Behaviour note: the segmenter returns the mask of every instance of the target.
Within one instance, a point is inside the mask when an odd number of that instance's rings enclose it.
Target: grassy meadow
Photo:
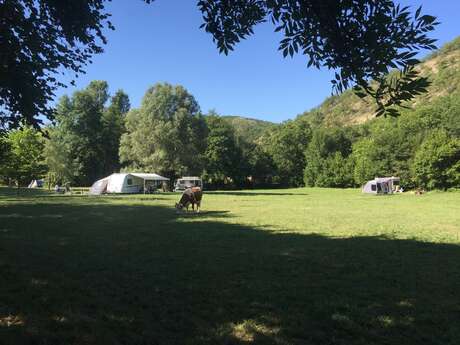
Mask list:
[[[180,195],[172,194],[91,197],[49,194],[45,191],[20,191],[0,187],[0,344],[51,345],[76,344],[308,344],[460,344],[460,192],[433,192],[419,196],[408,193],[390,196],[363,195],[357,189],[297,189],[233,192],[205,192],[201,214],[178,214],[173,207]]]

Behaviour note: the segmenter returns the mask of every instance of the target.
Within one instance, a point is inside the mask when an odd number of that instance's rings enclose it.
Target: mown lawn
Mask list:
[[[423,195],[366,196],[355,190],[311,189],[205,193],[202,214],[177,214],[173,208],[178,194],[91,197],[54,195],[24,191],[18,197],[14,191],[0,188],[0,344],[52,345],[75,344],[314,344],[460,344],[460,192],[435,192]]]

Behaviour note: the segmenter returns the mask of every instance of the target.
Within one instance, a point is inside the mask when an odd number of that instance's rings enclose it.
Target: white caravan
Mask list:
[[[120,193],[124,194],[141,193],[151,189],[152,187],[156,187],[163,182],[169,181],[169,179],[153,173],[115,173],[111,175],[95,182],[90,189],[90,194],[94,195],[106,193]]]

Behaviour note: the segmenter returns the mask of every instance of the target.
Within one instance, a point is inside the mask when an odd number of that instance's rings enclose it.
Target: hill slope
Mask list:
[[[423,76],[427,76],[432,83],[427,93],[417,97],[411,105],[416,106],[449,94],[460,92],[460,36],[451,42],[445,45],[440,49],[427,57],[419,64],[418,68]],[[300,115],[310,117],[311,121],[328,126],[339,125],[351,125],[365,122],[375,117],[375,106],[372,99],[368,99],[362,100],[354,94],[350,89],[343,93],[343,94],[329,97],[318,107]]]
[[[277,124],[267,121],[266,121],[238,116],[222,116],[222,118],[234,127],[236,136],[243,139],[248,142],[253,142],[271,128],[277,126]]]

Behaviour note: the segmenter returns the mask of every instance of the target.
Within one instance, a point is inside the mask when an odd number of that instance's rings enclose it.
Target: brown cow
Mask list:
[[[197,210],[198,214],[200,211],[201,202],[202,198],[202,191],[200,187],[194,187],[190,188],[187,188],[183,193],[179,202],[175,204],[176,209],[181,210],[185,207],[188,213],[188,208],[191,203],[192,207],[192,210],[195,210],[195,203],[197,206]]]

